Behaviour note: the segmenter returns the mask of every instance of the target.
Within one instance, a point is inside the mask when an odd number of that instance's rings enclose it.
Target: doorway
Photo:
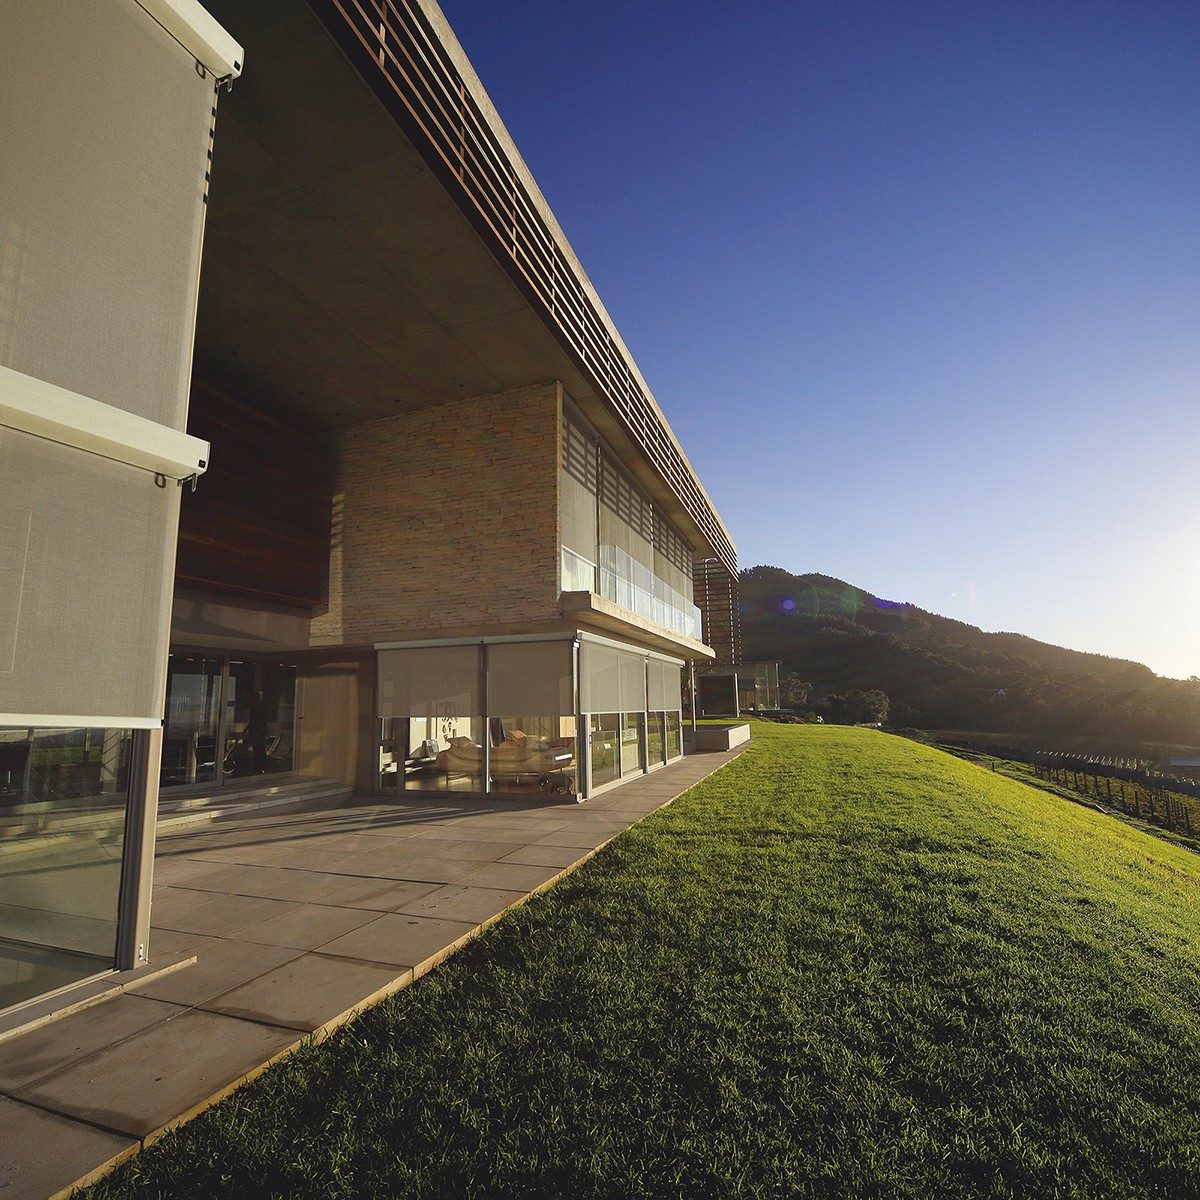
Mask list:
[[[208,783],[216,787],[253,777],[292,771],[294,763],[295,708],[297,661],[273,657],[179,649],[169,654],[160,788]]]

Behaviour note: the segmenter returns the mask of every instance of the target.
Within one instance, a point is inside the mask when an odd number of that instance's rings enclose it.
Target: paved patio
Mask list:
[[[157,957],[195,955],[195,963],[0,1044],[0,1193],[10,1200],[58,1195],[93,1179],[173,1125],[194,1115],[313,1035],[322,1036],[348,1020],[356,1010],[400,989],[435,966],[499,916],[578,866],[616,835],[738,756],[738,750],[697,754],[581,805],[551,800],[522,804],[475,801],[359,802],[289,813],[265,812],[159,837],[151,951]]]

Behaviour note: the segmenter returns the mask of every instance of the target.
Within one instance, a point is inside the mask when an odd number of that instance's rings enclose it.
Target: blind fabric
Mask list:
[[[620,711],[621,688],[620,671],[620,652],[615,648],[586,641],[580,646],[580,675],[581,707],[583,711],[591,713],[612,713]]]
[[[641,712],[646,710],[646,659],[640,655],[619,651],[620,659],[621,712]]]
[[[414,717],[473,716],[482,714],[483,710],[480,682],[480,648],[476,645],[385,650],[378,652],[377,693],[379,717]]]
[[[680,711],[682,707],[682,693],[681,668],[674,664],[655,659],[649,659],[647,665],[648,707],[650,711]]]
[[[581,704],[583,711],[593,713],[626,712],[640,712],[646,709],[646,658],[642,654],[588,641],[584,641],[580,651],[580,672]]]
[[[0,713],[103,717],[114,721],[161,717],[165,682],[165,641],[169,620],[180,487],[158,488],[148,472],[0,426]]]
[[[593,564],[597,563],[597,546],[598,542],[596,496],[575,478],[564,471],[560,471],[559,480],[561,544]]]
[[[192,57],[133,0],[0,0],[0,231],[0,361],[13,369],[181,430],[185,425],[204,210],[203,197],[215,93],[213,77],[200,78]]]
[[[575,711],[572,660],[572,643],[568,641],[490,644],[487,648],[488,678],[488,714],[494,716],[573,716]]]
[[[178,430],[185,429],[203,222],[205,176],[215,98],[214,79],[198,75],[193,58],[133,0],[0,0],[0,364]],[[151,720],[161,716],[178,506],[178,487],[156,488],[151,475],[77,450],[6,429],[0,442],[0,712]]]

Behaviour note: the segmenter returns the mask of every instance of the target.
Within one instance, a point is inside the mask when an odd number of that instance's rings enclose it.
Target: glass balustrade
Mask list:
[[[698,641],[702,638],[701,611],[688,597],[654,575],[618,547],[601,546],[603,563],[600,567],[565,547],[561,550],[561,586],[563,591],[598,591],[600,595],[652,622]]]

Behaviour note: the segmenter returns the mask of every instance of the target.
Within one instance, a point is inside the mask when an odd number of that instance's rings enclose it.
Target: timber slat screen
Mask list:
[[[696,478],[586,291],[579,276],[465,84],[446,49],[416,5],[406,0],[309,0],[313,8],[448,185],[453,196],[530,297],[543,308],[565,346],[685,506],[730,575],[737,576],[736,551]]]
[[[719,560],[708,558],[694,562],[694,596],[702,614],[704,642],[716,652],[715,666],[733,666],[741,661],[740,626],[738,603],[737,576],[729,574]]]

